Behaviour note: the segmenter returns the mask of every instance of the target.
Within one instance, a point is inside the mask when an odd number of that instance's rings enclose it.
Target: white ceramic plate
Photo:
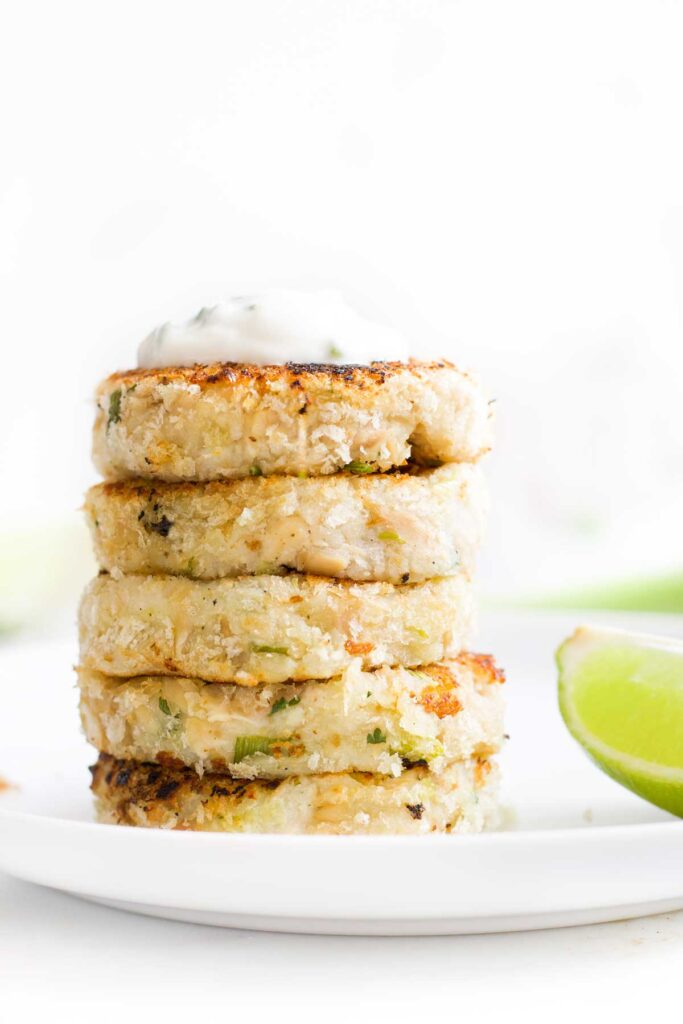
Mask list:
[[[511,819],[507,830],[480,836],[344,837],[236,836],[123,828],[92,823],[86,766],[95,759],[78,734],[71,664],[76,654],[69,644],[28,642],[0,647],[0,685],[4,697],[0,727],[0,775],[18,786],[0,795],[0,868],[21,878],[129,910],[195,922],[269,930],[358,934],[447,934],[525,929],[603,921],[683,908],[683,823],[627,793],[592,766],[566,733],[556,708],[553,650],[578,621],[594,621],[683,636],[683,620],[674,617],[497,613],[484,616],[478,649],[493,653],[508,672],[508,728],[511,739],[501,759],[505,778],[504,797]]]

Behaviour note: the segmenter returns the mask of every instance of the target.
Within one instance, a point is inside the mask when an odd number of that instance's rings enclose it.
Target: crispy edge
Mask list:
[[[223,480],[195,481],[191,480],[167,481],[137,477],[123,480],[106,480],[92,486],[86,493],[86,497],[102,495],[107,498],[126,500],[133,498],[141,498],[148,500],[158,495],[190,496],[198,493],[213,495],[249,488],[256,492],[271,490],[284,480],[296,486],[308,488],[318,486],[329,486],[339,479],[349,481],[356,487],[370,489],[381,481],[381,486],[399,487],[408,480],[426,481],[433,476],[446,471],[453,472],[464,465],[469,468],[470,464],[447,464],[440,466],[422,466],[409,462],[404,465],[387,471],[361,476],[341,471],[322,477],[307,477],[302,480],[285,474],[275,474],[257,477],[245,477]]]
[[[118,386],[131,387],[146,382],[163,385],[175,383],[203,387],[218,384],[231,385],[250,384],[265,390],[271,385],[280,384],[296,390],[318,385],[324,386],[339,383],[359,390],[377,388],[390,379],[398,376],[412,375],[419,379],[426,373],[444,369],[454,370],[465,379],[469,376],[446,359],[428,362],[414,361],[406,362],[374,362],[367,365],[310,364],[290,363],[279,365],[263,365],[229,362],[147,369],[141,368],[114,372],[99,385],[98,394],[105,393]]]
[[[108,754],[100,753],[97,762],[89,768],[92,776],[91,789],[97,795],[99,787],[105,787],[111,791],[119,790],[125,797],[125,802],[146,805],[159,800],[168,800],[182,788],[192,793],[200,793],[207,796],[221,796],[233,799],[251,799],[264,789],[275,790],[286,780],[282,779],[267,780],[263,779],[255,780],[233,778],[226,774],[215,772],[200,775],[192,768],[167,762],[163,764],[120,760]]]

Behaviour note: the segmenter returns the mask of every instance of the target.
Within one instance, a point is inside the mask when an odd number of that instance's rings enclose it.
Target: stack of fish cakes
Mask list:
[[[100,385],[94,437],[95,460],[106,481],[88,492],[86,510],[101,571],[85,592],[80,609],[80,710],[87,737],[100,752],[92,782],[99,820],[131,825],[222,831],[317,833],[477,832],[497,819],[497,768],[491,759],[503,741],[502,675],[490,657],[469,653],[474,608],[471,577],[488,504],[477,461],[490,446],[490,407],[476,383],[448,362],[258,367],[233,363],[117,373]]]

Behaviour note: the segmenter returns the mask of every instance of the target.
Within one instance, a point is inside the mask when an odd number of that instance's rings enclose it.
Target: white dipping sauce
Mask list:
[[[306,363],[367,364],[375,360],[404,361],[409,357],[406,342],[397,330],[367,321],[345,303],[340,293],[332,290],[301,292],[282,289],[248,297],[235,297],[203,310],[185,324],[164,323],[143,340],[138,349],[138,367],[143,368],[158,368],[229,361],[265,365],[289,362]]]

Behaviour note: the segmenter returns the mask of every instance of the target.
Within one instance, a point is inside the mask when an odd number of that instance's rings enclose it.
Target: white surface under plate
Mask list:
[[[501,758],[509,820],[507,830],[478,836],[372,837],[307,837],[226,835],[125,828],[93,824],[86,766],[95,758],[78,733],[71,665],[76,658],[72,644],[22,641],[0,647],[0,683],[4,700],[0,737],[0,775],[15,785],[0,796],[0,869],[23,879],[136,912],[202,923],[258,929],[345,934],[450,934],[526,929],[603,921],[683,908],[683,823],[629,794],[599,772],[567,735],[556,708],[553,649],[579,621],[597,621],[683,636],[683,619],[675,617],[500,613],[484,615],[478,650],[492,652],[507,671],[508,728],[511,738]]]

